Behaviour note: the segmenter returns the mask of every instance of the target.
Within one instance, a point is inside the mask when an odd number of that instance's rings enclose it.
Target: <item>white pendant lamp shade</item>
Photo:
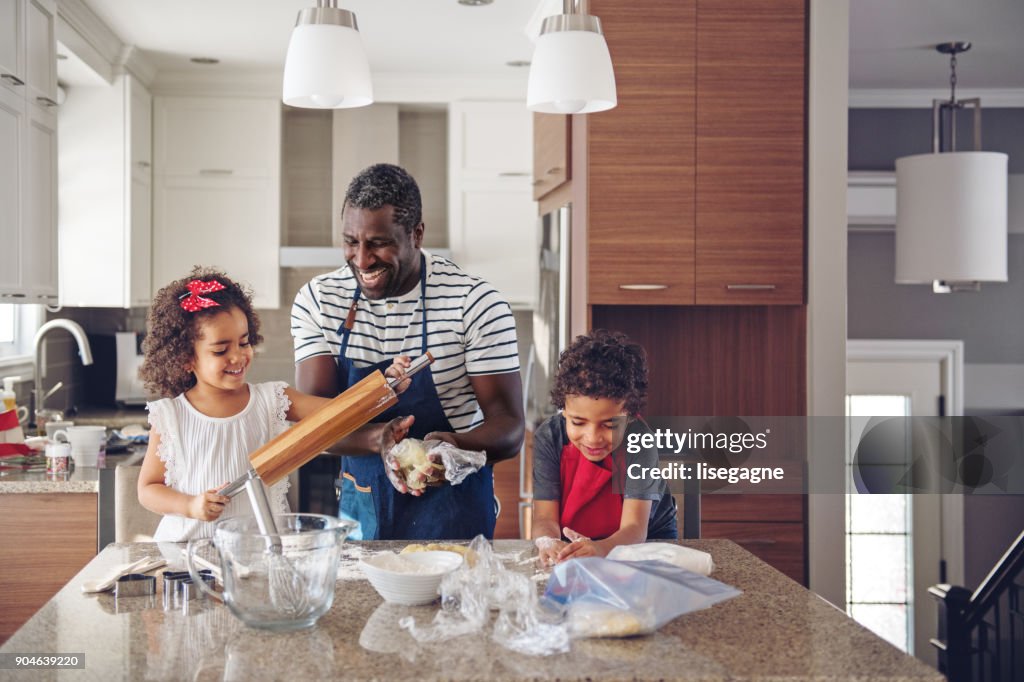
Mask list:
[[[895,279],[896,283],[969,282],[1007,282],[1007,216],[1008,156],[1002,153],[988,152],[946,152],[908,156],[896,160],[897,194],[897,220],[895,236]]]
[[[285,63],[283,83],[283,102],[290,106],[319,109],[360,107],[372,104],[373,98],[369,65],[353,13],[331,7],[319,7],[301,11],[291,36]]]
[[[585,14],[585,4],[581,10],[583,14],[567,14],[551,16],[545,19],[540,35],[537,39],[528,80],[527,108],[535,112],[560,114],[591,113],[611,109],[617,105],[615,78],[610,54],[597,17]],[[566,12],[570,11],[575,7],[570,0],[566,5]]]

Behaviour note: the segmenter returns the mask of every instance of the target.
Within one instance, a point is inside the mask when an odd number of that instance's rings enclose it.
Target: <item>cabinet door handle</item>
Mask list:
[[[752,538],[750,539],[742,539],[736,540],[737,544],[752,546],[769,546],[777,544],[777,540],[770,538]]]
[[[660,284],[622,284],[617,287],[622,290],[631,291],[649,291],[664,290],[668,288],[668,285]]]
[[[200,175],[231,175],[234,171],[231,169],[201,169],[199,172]]]
[[[150,162],[146,161],[138,161],[137,164],[140,168],[148,168],[151,166]]]
[[[0,298],[26,298],[26,294],[20,293],[0,293]]]
[[[6,73],[0,75],[0,79],[7,81],[10,84],[16,86],[20,86],[24,85],[24,81],[12,74]]]
[[[42,96],[36,98],[37,102],[42,105],[48,107],[53,107],[57,106],[57,102],[47,97],[40,97]]]
[[[559,166],[555,166],[550,168],[545,171],[545,175],[550,175],[562,172],[563,168]]]
[[[527,172],[508,171],[504,172],[499,172],[497,177],[526,177],[531,174]]]
[[[766,291],[775,289],[777,285],[771,284],[729,284],[725,286],[729,290],[762,290]]]

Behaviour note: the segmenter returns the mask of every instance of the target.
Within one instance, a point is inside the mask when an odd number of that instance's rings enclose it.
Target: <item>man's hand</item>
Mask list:
[[[230,503],[230,498],[216,493],[223,485],[198,495],[192,496],[188,505],[188,516],[191,518],[209,522],[217,520],[224,510],[226,504]]]

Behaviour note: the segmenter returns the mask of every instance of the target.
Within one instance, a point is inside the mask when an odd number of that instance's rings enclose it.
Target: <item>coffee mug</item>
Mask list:
[[[76,466],[96,467],[98,463],[100,451],[106,440],[106,430],[105,426],[80,425],[82,426],[70,426],[65,429],[58,429],[53,435],[53,440],[58,442],[63,439],[71,444],[72,456]]]
[[[53,442],[56,431],[64,430],[75,425],[73,421],[51,421],[45,423],[45,433],[47,438]]]

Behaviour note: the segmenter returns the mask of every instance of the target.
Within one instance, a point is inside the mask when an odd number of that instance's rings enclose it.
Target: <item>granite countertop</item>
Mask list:
[[[64,477],[54,478],[42,471],[27,471],[5,470],[0,474],[0,494],[36,494],[59,493],[99,493],[104,471],[113,469],[119,464],[141,456],[145,449],[141,449],[126,455],[107,455],[104,467],[74,467],[71,473]]]
[[[119,408],[115,407],[106,407],[84,406],[78,409],[74,415],[67,415],[67,419],[81,425],[103,425],[110,429],[120,429],[131,424],[148,425],[148,413],[144,406]]]
[[[739,597],[675,619],[651,635],[627,639],[573,640],[569,653],[538,657],[514,653],[490,640],[490,632],[435,644],[417,644],[396,622],[406,615],[426,625],[438,610],[438,605],[405,607],[384,603],[354,565],[361,553],[403,547],[403,542],[352,543],[345,550],[333,607],[313,628],[293,633],[272,633],[246,628],[222,605],[213,601],[189,601],[187,609],[163,607],[161,596],[116,599],[110,594],[82,595],[80,585],[114,566],[142,556],[177,553],[175,547],[150,543],[111,545],[104,550],[0,648],[0,653],[85,653],[85,669],[73,673],[44,670],[22,673],[26,679],[164,680],[263,679],[721,679],[811,679],[944,680],[939,673],[880,639],[826,602],[728,540],[705,540],[680,543],[711,553],[717,568],[712,577],[743,590]],[[518,567],[514,559],[533,550],[529,541],[496,540],[494,551],[516,570],[533,571],[532,566]]]

